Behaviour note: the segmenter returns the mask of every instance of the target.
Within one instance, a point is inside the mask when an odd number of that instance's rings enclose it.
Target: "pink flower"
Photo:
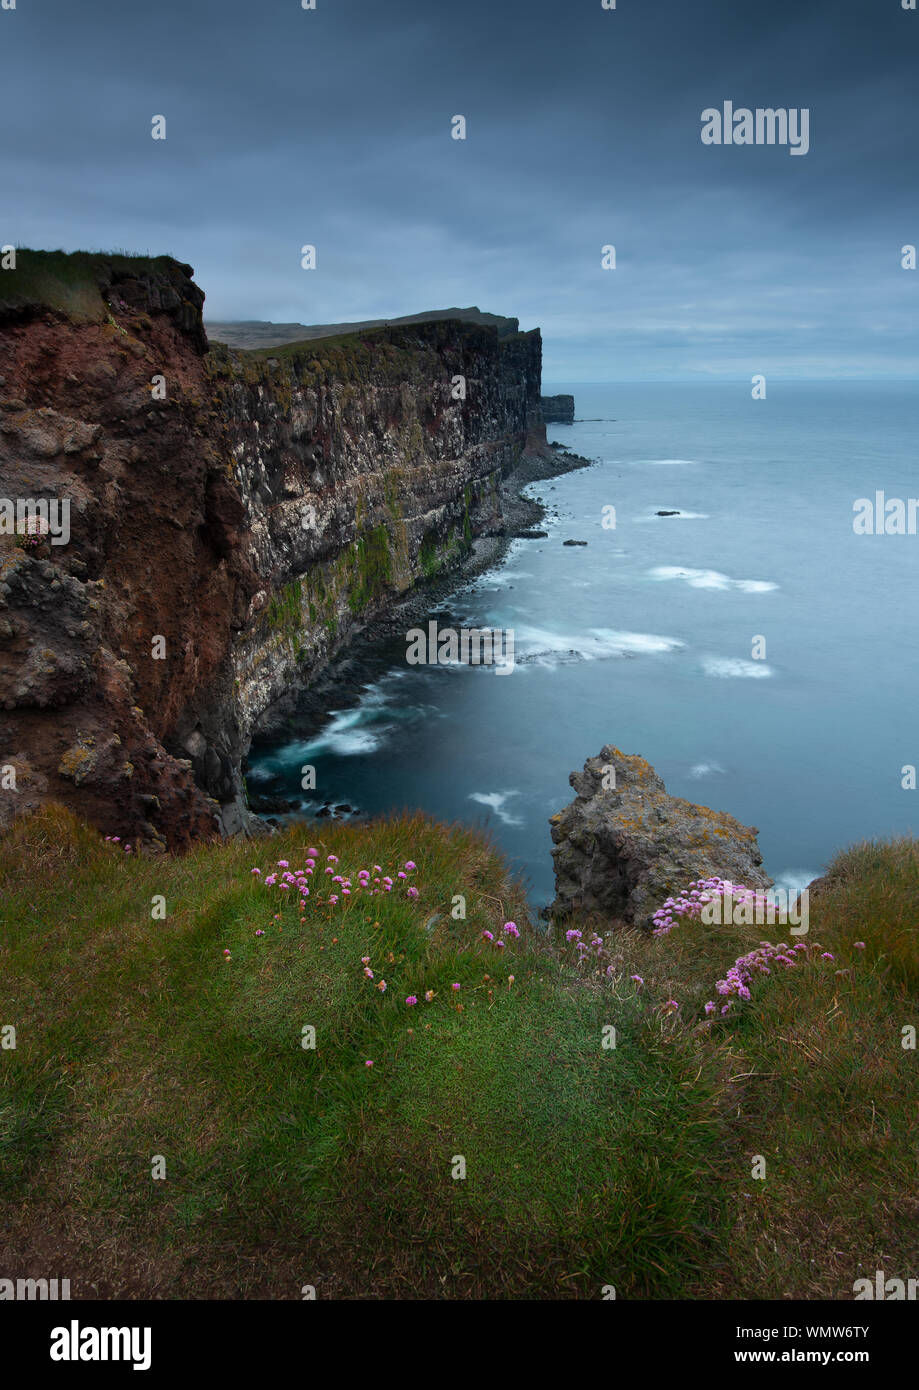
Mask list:
[[[371,1068],[374,1064],[372,1060],[369,1059],[365,1061],[365,1065],[367,1068]]]
[[[406,870],[411,871],[416,868],[416,864],[412,861],[407,861],[404,866]]]
[[[256,867],[251,870],[251,874],[257,876],[261,876],[261,870]]]
[[[280,861],[277,861],[277,867],[285,869],[289,869],[289,861],[284,860]]]
[[[319,851],[314,848],[308,848],[306,854],[307,852],[307,858],[314,858],[318,857]]]
[[[410,898],[416,898],[420,895],[417,889],[413,887],[409,887],[407,890],[407,896]]]
[[[504,933],[514,938],[518,938],[520,934],[519,930],[514,922],[508,922],[504,924]]]
[[[459,982],[453,982],[451,986],[452,990],[456,991],[460,990],[461,986]]]
[[[854,949],[865,949],[865,943],[862,941],[858,941],[853,943]]]
[[[370,961],[370,956],[366,956],[361,958],[362,964],[369,965]]]
[[[412,995],[407,996],[405,1001],[406,1005],[410,1007],[416,1005],[418,1001],[416,996]]]

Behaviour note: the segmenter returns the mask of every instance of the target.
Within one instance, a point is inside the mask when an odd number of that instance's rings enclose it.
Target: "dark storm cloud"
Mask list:
[[[916,373],[917,274],[899,269],[900,245],[919,240],[915,144],[919,17],[893,0],[756,4],[749,0],[619,0],[616,11],[603,11],[599,0],[433,2],[429,0],[317,0],[316,11],[302,11],[298,0],[171,0],[143,5],[103,0],[17,0],[16,11],[0,11],[0,241],[26,245],[166,250],[194,264],[212,316],[317,321],[383,316],[470,302],[544,328],[547,377],[556,381],[684,373]],[[728,99],[737,106],[809,108],[810,151],[796,158],[785,148],[703,146],[700,113]],[[449,119],[459,112],[469,121],[466,142],[450,140]],[[300,270],[299,247],[317,245],[319,270]],[[600,270],[600,247],[616,244],[617,270]],[[167,141],[151,141],[150,120],[167,117]]]

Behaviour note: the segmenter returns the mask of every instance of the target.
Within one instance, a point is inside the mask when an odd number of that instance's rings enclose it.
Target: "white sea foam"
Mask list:
[[[724,768],[717,763],[707,763],[703,762],[695,765],[690,769],[690,776],[694,778],[701,778],[712,775],[719,775],[724,773]]]
[[[682,647],[683,643],[677,639],[661,635],[597,628],[578,633],[558,633],[533,627],[516,629],[517,662],[551,666],[569,663],[573,661],[596,660],[633,655],[651,655],[664,653]]]
[[[773,673],[772,669],[763,662],[739,658],[706,657],[701,660],[705,674],[718,678],[741,678],[760,679],[770,677]]]
[[[775,890],[782,890],[790,894],[800,893],[815,879],[821,874],[821,870],[786,869],[775,875]]]
[[[757,580],[736,580],[718,571],[695,569],[677,566],[658,566],[649,571],[650,576],[661,581],[680,580],[692,587],[715,590],[738,589],[745,592],[765,592],[777,589],[779,585],[771,581]]]
[[[519,826],[524,824],[523,818],[514,816],[504,809],[505,802],[511,797],[521,795],[516,791],[513,790],[501,793],[497,792],[484,793],[478,792],[470,794],[468,799],[475,801],[488,807],[494,812],[503,823],[512,826]]]
[[[650,509],[644,514],[637,517],[636,521],[640,523],[653,522],[664,520],[710,519],[710,514],[672,508],[665,504]],[[660,517],[660,511],[676,512],[675,516]]]

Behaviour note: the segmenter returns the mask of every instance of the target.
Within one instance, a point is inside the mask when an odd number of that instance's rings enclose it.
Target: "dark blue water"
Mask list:
[[[504,566],[459,589],[450,610],[464,625],[514,629],[518,664],[510,675],[483,668],[394,665],[315,737],[271,748],[252,761],[252,788],[281,777],[303,812],[327,799],[350,803],[371,814],[418,806],[441,819],[488,824],[540,904],[554,895],[547,818],[572,798],[567,774],[608,742],[649,759],[672,792],[729,812],[758,828],[766,867],[779,883],[800,887],[840,848],[858,839],[913,831],[919,823],[918,793],[901,789],[901,766],[919,761],[916,695],[919,688],[919,536],[855,536],[852,502],[881,488],[891,497],[918,496],[919,393],[903,383],[773,383],[762,403],[742,384],[553,384],[544,390],[574,392],[578,419],[573,426],[549,425],[547,435],[598,461],[592,468],[529,488],[559,511],[547,540],[514,542]],[[303,763],[317,766],[317,792],[298,791]],[[616,530],[603,529],[603,506],[616,507]],[[752,657],[755,638],[765,638],[765,660]],[[587,548],[562,546],[567,538],[587,540]],[[661,509],[680,509],[680,517],[656,517]]]

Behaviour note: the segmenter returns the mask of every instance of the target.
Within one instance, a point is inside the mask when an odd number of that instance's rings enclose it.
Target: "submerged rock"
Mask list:
[[[580,540],[569,539],[563,542],[564,546],[572,547],[583,546],[587,546],[589,542]]]
[[[575,911],[594,912],[647,928],[657,907],[697,878],[717,876],[751,888],[768,888],[774,881],[765,874],[754,828],[744,826],[732,816],[668,794],[662,780],[642,757],[627,755],[607,744],[597,757],[587,759],[582,772],[572,772],[569,780],[577,795],[573,802],[550,819],[557,894],[548,916],[561,918]]]

